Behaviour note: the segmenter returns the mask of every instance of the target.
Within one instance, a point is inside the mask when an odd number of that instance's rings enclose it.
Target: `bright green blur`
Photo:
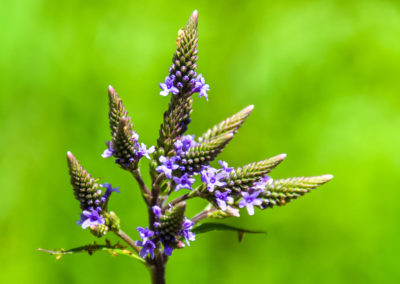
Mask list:
[[[175,1],[141,4],[146,1],[75,1],[3,0],[0,11],[0,82],[1,86],[0,123],[0,179],[1,183],[0,220],[0,283],[149,283],[149,277],[143,264],[124,256],[114,257],[100,252],[91,257],[85,254],[66,256],[59,261],[34,249],[39,248],[71,248],[92,242],[95,238],[75,224],[79,217],[79,204],[73,197],[67,171],[66,152],[71,150],[91,174],[120,187],[121,193],[112,195],[109,207],[120,216],[123,229],[137,239],[136,226],[146,226],[145,208],[133,179],[110,160],[101,159],[105,141],[110,139],[107,118],[107,86],[113,85],[129,110],[141,139],[148,145],[155,144],[163,112],[170,99],[159,96],[158,82],[163,81],[170,65],[178,29],[183,26],[194,9],[199,9],[199,70],[210,84],[209,101],[196,98],[189,132],[198,135],[214,124],[250,104],[255,104],[254,112],[220,157],[235,167],[285,152],[289,156],[272,174],[273,178],[332,173],[335,177],[330,183],[284,207],[258,211],[250,218],[244,210],[241,218],[225,220],[237,226],[268,231],[268,235],[245,235],[243,242],[238,244],[236,234],[224,232],[199,235],[190,248],[174,252],[167,266],[167,283],[305,283],[396,283],[400,276],[399,254],[400,190],[398,183],[400,168],[400,9],[398,1],[210,1],[198,3]],[[190,217],[205,204],[195,201],[187,213]],[[115,243],[115,236],[107,236]]]

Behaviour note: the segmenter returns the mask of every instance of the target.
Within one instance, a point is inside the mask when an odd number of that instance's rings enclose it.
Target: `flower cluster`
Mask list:
[[[166,77],[164,83],[158,83],[161,89],[160,94],[162,96],[166,96],[170,93],[174,95],[178,95],[180,91],[184,88],[184,83],[190,86],[189,94],[199,93],[199,98],[204,96],[207,101],[208,99],[208,95],[207,93],[210,89],[209,85],[205,83],[204,77],[200,74],[196,76],[195,72],[191,75],[195,78],[190,79],[188,75],[183,76],[181,81],[176,78],[178,77],[172,74]],[[178,76],[181,77],[182,75],[180,71],[177,71]],[[170,70],[172,70],[172,66]]]
[[[174,147],[176,155],[168,158],[164,156],[160,156],[159,160],[161,164],[155,170],[160,173],[164,173],[168,179],[173,179],[174,183],[176,184],[175,191],[185,188],[192,190],[192,185],[196,179],[192,178],[193,174],[193,168],[188,165],[186,160],[184,157],[185,153],[191,148],[195,147],[199,144],[195,140],[193,135],[184,135],[174,143]],[[172,175],[175,170],[174,176]]]
[[[121,156],[117,154],[115,150],[113,149],[112,142],[108,141],[106,141],[106,143],[107,149],[105,149],[101,156],[104,158],[108,158],[112,156],[116,156],[115,163],[128,167],[131,163],[135,162],[137,162],[143,157],[147,157],[145,158],[150,159],[150,154],[152,154],[155,150],[155,146],[151,146],[148,150],[147,147],[144,143],[139,143],[138,141],[139,135],[135,132],[132,131],[133,135],[131,136],[131,140],[135,146],[134,150],[134,155],[126,158]]]
[[[111,184],[107,183],[99,185],[107,190],[100,199],[96,199],[94,203],[96,207],[91,206],[84,210],[81,215],[81,219],[76,223],[84,229],[89,227],[93,229],[95,227],[99,225],[105,225],[105,220],[102,214],[107,211],[107,204],[112,192],[120,193],[119,188],[113,188]],[[100,190],[98,190],[98,193],[103,192]]]
[[[137,230],[142,240],[134,243],[142,248],[139,253],[142,258],[146,258],[146,256],[150,254],[150,258],[154,258],[154,251],[156,247],[156,242],[161,242],[164,247],[164,253],[167,255],[171,255],[174,248],[183,248],[184,244],[180,241],[180,237],[181,238],[185,239],[188,246],[190,246],[190,241],[195,241],[195,234],[191,230],[194,224],[191,220],[185,217],[181,227],[177,232],[176,235],[165,234],[161,229],[166,216],[162,214],[161,209],[158,205],[152,206],[152,210],[157,220],[153,223],[154,231],[147,228],[138,227]]]

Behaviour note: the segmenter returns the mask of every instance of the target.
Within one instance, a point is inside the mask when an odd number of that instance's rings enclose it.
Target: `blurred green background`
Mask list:
[[[100,156],[109,137],[107,114],[107,85],[112,84],[127,105],[141,139],[148,145],[155,142],[162,116],[169,99],[159,96],[158,82],[163,81],[171,62],[177,30],[184,25],[194,8],[199,10],[200,59],[197,65],[210,85],[209,102],[196,98],[190,133],[199,135],[209,127],[249,104],[256,104],[254,112],[220,157],[235,167],[281,153],[288,153],[287,160],[270,175],[274,178],[332,173],[336,178],[325,186],[284,207],[260,211],[250,218],[244,211],[241,218],[226,220],[230,224],[268,231],[268,235],[246,235],[241,244],[234,233],[216,232],[199,236],[190,248],[174,252],[167,268],[167,283],[338,283],[398,283],[400,277],[399,246],[400,190],[397,182],[400,171],[400,6],[398,1],[202,1],[184,3],[180,1],[50,1],[2,1],[0,13],[0,82],[2,87],[0,109],[1,150],[0,167],[1,194],[0,219],[0,276],[3,283],[150,283],[146,269],[139,263],[123,256],[113,257],[107,254],[64,256],[61,261],[34,250],[38,247],[53,248],[69,248],[92,242],[95,238],[75,224],[79,217],[79,204],[73,197],[68,175],[65,154],[70,149],[92,174],[120,187],[122,194],[113,196],[109,206],[121,216],[123,229],[137,239],[136,227],[146,225],[145,209],[135,184],[128,174]],[[188,212],[194,215],[204,204],[195,201]]]

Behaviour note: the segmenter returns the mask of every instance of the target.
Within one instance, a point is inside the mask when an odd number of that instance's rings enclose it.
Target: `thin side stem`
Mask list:
[[[136,169],[132,171],[131,172],[134,177],[139,185],[143,198],[147,205],[150,205],[151,193],[150,191],[144,182],[141,176],[139,167]]]
[[[114,233],[127,243],[130,246],[139,254],[140,249],[135,243],[126,233],[121,230],[117,231],[119,232],[114,232]]]
[[[214,207],[210,209],[206,209],[201,212],[192,218],[191,221],[194,223],[196,223],[202,220],[203,219],[207,218],[209,215],[209,213],[211,213],[215,211],[217,209]]]
[[[172,207],[177,204],[185,200],[187,200],[195,197],[198,196],[198,192],[195,190],[191,192],[180,196],[168,203],[169,204],[167,205]]]
[[[158,175],[156,179],[154,181],[152,185],[152,197],[151,204],[153,205],[157,205],[157,203],[160,191],[160,187],[162,182],[165,178],[165,174],[163,173],[159,175]]]

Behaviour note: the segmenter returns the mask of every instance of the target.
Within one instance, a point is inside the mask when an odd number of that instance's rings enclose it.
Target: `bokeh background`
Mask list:
[[[120,187],[122,194],[113,196],[109,206],[121,216],[123,229],[138,239],[135,227],[146,224],[145,208],[135,184],[128,173],[122,171],[110,161],[100,157],[109,134],[107,118],[107,85],[112,84],[123,99],[131,114],[141,138],[147,145],[155,143],[162,116],[169,99],[159,96],[158,82],[163,81],[171,61],[177,30],[184,25],[194,8],[199,10],[200,59],[198,68],[210,85],[209,102],[196,98],[190,133],[199,135],[209,127],[249,104],[256,104],[254,112],[220,157],[235,167],[281,153],[288,153],[287,160],[270,175],[274,178],[332,173],[336,177],[328,184],[285,207],[259,211],[251,218],[243,211],[242,218],[225,221],[236,226],[266,230],[268,235],[246,235],[242,243],[238,243],[236,234],[226,232],[215,232],[199,236],[190,248],[174,252],[167,268],[167,281],[173,283],[398,283],[400,276],[399,246],[400,101],[400,6],[398,1],[199,1],[194,2],[168,1],[73,1],[7,0],[1,2],[0,17],[0,137],[0,192],[0,276],[3,283],[150,283],[147,271],[140,263],[123,256],[115,257],[102,253],[65,256],[59,261],[34,249],[39,248],[70,248],[92,242],[94,237],[74,224],[79,217],[79,207],[69,184],[65,154],[70,149],[93,175]],[[188,214],[194,214],[205,204],[193,201]]]

